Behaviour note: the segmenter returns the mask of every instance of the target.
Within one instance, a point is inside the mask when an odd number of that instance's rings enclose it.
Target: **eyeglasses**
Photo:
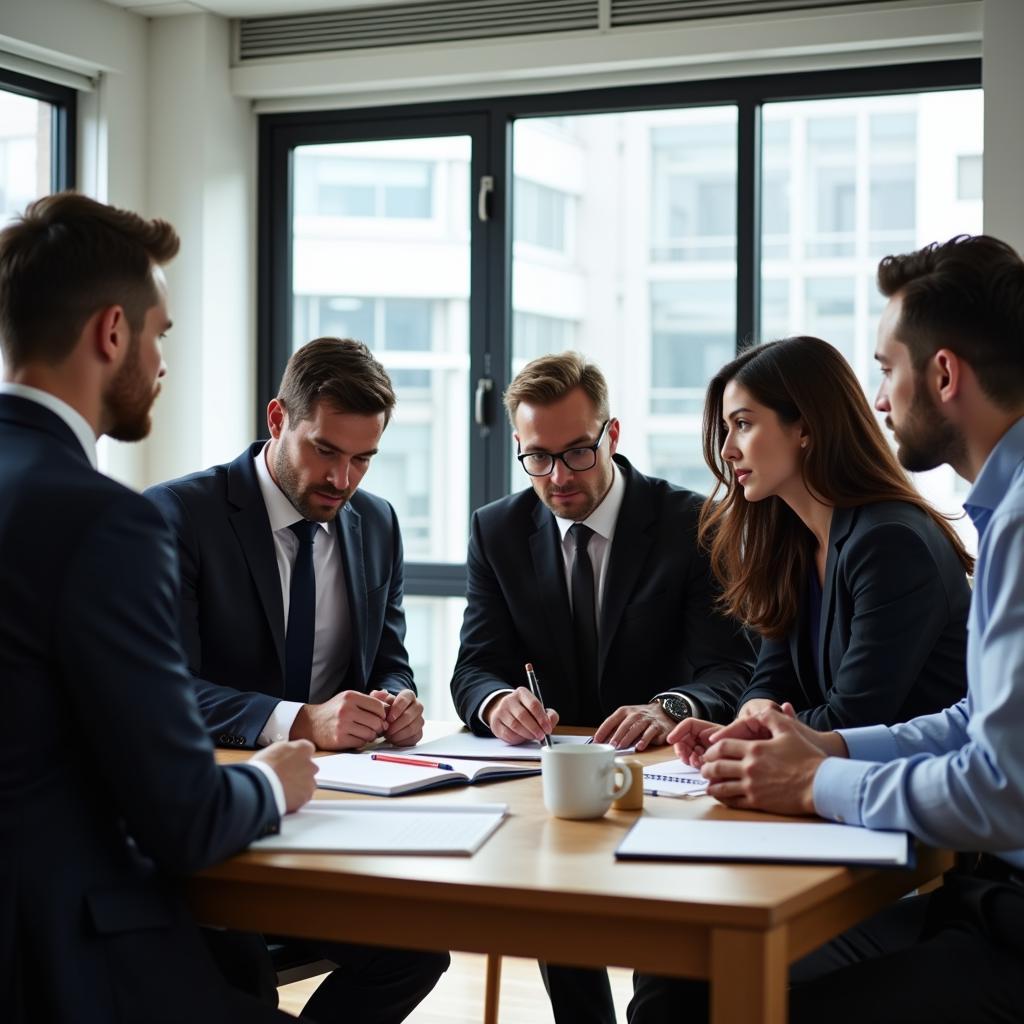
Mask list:
[[[532,477],[541,477],[549,475],[554,471],[556,460],[561,460],[570,471],[583,472],[593,468],[597,461],[597,452],[603,442],[610,420],[605,420],[597,440],[593,445],[572,448],[558,453],[534,452],[522,453],[517,449],[517,457],[526,473]]]

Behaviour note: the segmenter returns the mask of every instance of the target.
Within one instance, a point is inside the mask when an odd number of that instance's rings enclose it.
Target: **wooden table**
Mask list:
[[[382,856],[269,853],[244,853],[199,875],[190,884],[191,903],[199,920],[207,924],[307,937],[418,948],[504,954],[585,966],[613,965],[662,974],[707,978],[711,985],[711,1018],[714,1024],[781,1024],[787,1016],[787,966],[825,941],[950,867],[950,854],[921,848],[914,871],[788,866],[615,862],[613,852],[638,815],[683,818],[749,819],[763,816],[729,810],[708,797],[677,799],[647,797],[643,811],[610,811],[604,819],[577,822],[549,818],[542,804],[539,776],[402,798],[467,802],[508,802],[512,814],[474,857]],[[645,761],[665,760],[671,753],[664,748],[642,756]],[[319,791],[317,797],[361,798]],[[242,755],[221,752],[226,762]]]

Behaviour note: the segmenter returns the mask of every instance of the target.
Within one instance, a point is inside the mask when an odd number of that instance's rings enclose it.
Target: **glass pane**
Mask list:
[[[467,136],[301,146],[294,151],[293,274],[293,349],[318,336],[352,337],[367,343],[388,370],[398,398],[395,414],[363,485],[393,503],[401,524],[407,561],[463,562],[468,528],[468,431],[469,167],[471,143]]]
[[[873,359],[878,318],[885,304],[874,283],[878,260],[884,254],[910,251],[933,241],[982,230],[981,182],[983,102],[981,89],[946,92],[774,103],[763,106],[762,141],[762,198],[761,335],[765,339],[800,333],[816,334],[836,345],[850,361],[873,402],[880,379]],[[964,489],[948,466],[915,477],[922,492],[945,511],[959,511]],[[966,539],[973,541],[964,519]]]
[[[623,423],[620,451],[641,470],[705,492],[711,482],[700,453],[700,417],[707,378],[734,355],[736,343],[736,110],[732,106],[522,119],[514,124],[512,372],[539,355],[577,348],[599,364],[609,382],[613,412]],[[527,486],[525,475],[512,460],[511,489]]]
[[[427,597],[406,595],[404,599],[407,627],[406,643],[420,699],[424,705],[425,717],[432,720],[457,721],[458,717],[452,702],[449,683],[452,677],[459,646],[459,635],[466,603],[464,598]]]
[[[31,201],[52,191],[50,164],[52,106],[48,103],[0,90],[0,225],[4,224],[15,215],[20,214]],[[3,364],[0,357],[0,373]]]

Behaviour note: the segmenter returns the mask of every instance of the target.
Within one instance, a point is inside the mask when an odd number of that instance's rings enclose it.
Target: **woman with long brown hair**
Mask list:
[[[740,702],[739,716],[756,713],[768,705],[791,706],[799,718],[818,729],[893,723],[945,708],[964,696],[970,557],[949,523],[919,495],[895,459],[849,365],[832,345],[813,337],[792,337],[751,348],[723,368],[709,384],[704,417],[704,456],[718,483],[702,509],[699,530],[722,590],[721,608],[756,630],[764,638],[755,672]]]

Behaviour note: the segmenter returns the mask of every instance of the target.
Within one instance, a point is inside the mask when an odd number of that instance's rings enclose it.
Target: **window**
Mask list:
[[[768,204],[770,184],[785,180],[795,196],[805,196],[804,205],[766,212],[762,218],[761,309],[762,337],[808,332],[834,343],[851,363],[871,401],[877,393],[879,377],[873,357],[878,318],[885,304],[874,283],[879,258],[888,253],[911,251],[928,242],[982,229],[980,193],[982,90],[961,89],[769,103],[763,106],[762,198]],[[944,511],[957,513],[962,499],[950,470],[944,468],[916,477],[917,486]],[[792,248],[779,244],[782,237],[797,240]]]
[[[23,211],[31,201],[42,196],[71,186],[74,180],[73,151],[75,95],[73,90],[0,70],[0,225]]]
[[[398,388],[398,409],[364,486],[393,502],[404,531],[411,655],[431,694],[428,714],[447,715],[447,681],[457,646],[470,511],[529,484],[518,465],[500,398],[512,374],[537,355],[577,348],[601,365],[609,382],[611,408],[624,425],[620,451],[641,470],[702,492],[711,484],[699,447],[704,395],[709,377],[751,340],[816,332],[844,351],[871,397],[875,391],[874,333],[882,303],[873,284],[878,256],[980,228],[981,97],[979,61],[956,62],[676,84],[366,110],[261,116],[260,388],[265,403],[293,347],[319,334],[353,335],[369,342]],[[922,475],[921,489],[948,509],[952,484]]]

